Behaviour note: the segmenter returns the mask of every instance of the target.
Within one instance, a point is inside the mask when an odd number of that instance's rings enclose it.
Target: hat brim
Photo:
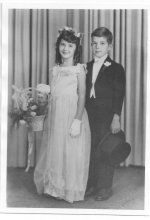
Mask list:
[[[129,143],[125,142],[123,143],[122,143],[116,146],[109,156],[110,159],[110,163],[113,165],[117,165],[125,161],[129,155],[131,151],[131,147]]]
[[[126,160],[126,159],[129,155],[131,150],[131,147],[129,143],[125,142],[125,135],[123,131],[122,130],[116,134],[113,134],[109,132],[105,135],[101,142],[99,143],[98,148],[97,156],[99,155],[99,151],[109,158],[111,164],[114,165],[118,165]]]

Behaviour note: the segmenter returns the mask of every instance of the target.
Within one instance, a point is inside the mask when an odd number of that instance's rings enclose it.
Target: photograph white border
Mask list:
[[[82,3],[77,1],[74,3],[70,1],[33,1],[29,1],[2,1],[2,75],[1,96],[2,100],[1,105],[1,151],[1,159],[0,174],[1,181],[0,185],[1,189],[1,204],[0,211],[7,213],[36,213],[75,214],[91,214],[98,215],[96,214],[106,215],[122,215],[143,216],[141,215],[149,216],[150,214],[150,166],[150,147],[148,147],[150,144],[150,137],[149,133],[150,123],[150,78],[150,74],[148,74],[150,69],[150,55],[149,57],[150,47],[149,39],[150,35],[150,31],[148,28],[148,39],[147,43],[148,47],[147,68],[147,91],[146,126],[146,149],[145,156],[146,154],[145,179],[145,210],[113,210],[103,209],[99,210],[95,209],[64,209],[40,208],[18,208],[8,208],[6,204],[6,183],[7,151],[7,115],[8,79],[8,10],[13,8],[20,9],[24,8],[50,9],[96,9],[100,8],[101,9],[148,9],[148,14],[150,13],[149,7],[150,6],[143,1],[139,4],[132,4],[130,5],[129,1],[122,5],[121,2],[117,1],[114,3],[111,1],[108,3],[103,4],[98,1],[94,4],[92,3],[95,1],[83,1]],[[148,15],[148,25],[150,23],[150,19]]]

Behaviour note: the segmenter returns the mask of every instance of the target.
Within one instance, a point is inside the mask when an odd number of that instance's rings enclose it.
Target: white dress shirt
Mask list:
[[[103,57],[99,58],[95,57],[94,60],[95,61],[93,65],[92,80],[92,87],[90,93],[90,99],[93,95],[94,98],[96,98],[94,85],[95,85],[96,80],[101,67],[102,67],[103,64],[108,55],[108,54],[104,55]]]

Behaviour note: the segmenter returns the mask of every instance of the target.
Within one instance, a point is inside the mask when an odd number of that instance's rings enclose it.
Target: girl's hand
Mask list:
[[[70,129],[69,134],[72,136],[70,137],[75,137],[79,135],[80,135],[81,129],[81,121],[77,119],[74,119]]]
[[[119,132],[121,128],[120,123],[119,116],[115,114],[112,121],[111,126],[111,131],[114,135],[115,134]]]

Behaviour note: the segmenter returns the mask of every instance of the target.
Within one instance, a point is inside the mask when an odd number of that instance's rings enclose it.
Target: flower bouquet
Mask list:
[[[38,84],[36,88],[31,88],[19,89],[15,86],[13,85],[12,87],[14,91],[14,94],[12,95],[13,103],[13,107],[9,115],[11,117],[13,125],[17,123],[27,123],[27,126],[34,131],[38,131],[43,130],[43,125],[44,119],[47,113],[48,107],[48,97],[50,93],[50,86],[48,85],[42,84]]]

